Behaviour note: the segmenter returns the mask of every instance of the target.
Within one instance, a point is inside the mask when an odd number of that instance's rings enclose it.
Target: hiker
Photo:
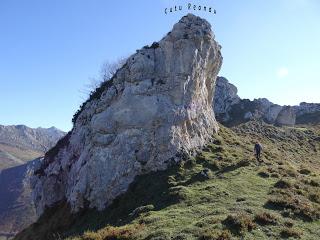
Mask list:
[[[259,142],[257,142],[254,147],[254,150],[257,161],[261,162],[261,158],[262,146]]]

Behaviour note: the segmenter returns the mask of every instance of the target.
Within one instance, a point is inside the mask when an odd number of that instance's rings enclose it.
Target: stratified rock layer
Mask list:
[[[206,21],[193,15],[189,14],[175,24],[173,30],[158,43],[154,43],[151,47],[145,47],[129,58],[126,63],[115,75],[110,82],[103,84],[77,114],[73,130],[52,149],[46,155],[41,168],[35,169],[36,173],[32,180],[34,201],[40,215],[46,207],[65,199],[69,202],[73,211],[77,211],[81,208],[88,207],[102,209],[112,202],[117,196],[126,191],[129,185],[137,175],[156,170],[164,169],[172,162],[181,160],[180,155],[185,153],[189,154],[206,143],[210,136],[219,129],[213,113],[212,104],[215,80],[222,63],[220,46],[214,39],[210,24]]]

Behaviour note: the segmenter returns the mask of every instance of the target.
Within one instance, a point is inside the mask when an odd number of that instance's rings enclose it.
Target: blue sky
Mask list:
[[[33,127],[48,127],[55,126],[64,130],[71,129],[71,118],[85,97],[81,92],[92,78],[98,78],[101,64],[106,61],[113,61],[123,56],[127,56],[144,46],[162,38],[182,16],[189,12],[185,9],[181,12],[165,15],[164,8],[181,4],[185,8],[188,3],[211,6],[217,10],[217,15],[197,11],[193,13],[205,18],[211,23],[217,39],[222,46],[224,61],[220,75],[225,76],[238,87],[240,97],[248,98],[266,97],[276,103],[293,105],[303,101],[310,102],[320,102],[320,26],[320,0],[244,0],[240,1],[222,0],[104,0],[30,0],[26,1],[10,0],[0,0],[0,124],[6,125],[15,124],[23,124]]]

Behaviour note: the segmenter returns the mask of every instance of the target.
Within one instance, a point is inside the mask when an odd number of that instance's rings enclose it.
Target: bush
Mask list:
[[[308,175],[312,173],[311,172],[310,170],[306,168],[301,168],[303,169],[299,170],[299,173],[304,175]]]
[[[277,223],[277,218],[273,215],[269,214],[271,213],[264,212],[262,213],[260,213],[255,216],[255,222],[259,224],[260,225],[276,225]]]
[[[137,233],[138,231],[142,229],[143,225],[126,225],[128,226],[117,227],[109,226],[102,229],[97,232],[88,232],[84,233],[83,240],[126,240],[133,239],[133,235]]]
[[[233,215],[229,215],[223,222],[229,230],[235,234],[239,235],[243,235],[248,231],[252,231],[255,227],[256,226],[249,215],[245,213],[240,213]]]
[[[291,238],[289,237],[297,238],[301,238],[302,234],[302,232],[296,229],[290,228],[286,228],[282,230],[280,234],[282,238]]]
[[[295,224],[291,221],[288,221],[284,222],[284,225],[289,228],[292,228],[294,225]]]
[[[315,192],[317,193],[311,193],[309,196],[309,200],[316,203],[320,204],[320,192]]]
[[[154,208],[154,205],[150,204],[151,205],[142,206],[137,208],[131,213],[128,215],[135,218],[136,217],[143,213],[144,213],[154,210],[155,206]]]
[[[302,220],[309,221],[313,221],[319,219],[320,213],[319,209],[314,209],[313,206],[306,201],[295,196],[285,195],[281,195],[279,194],[269,199],[266,204],[268,206],[276,209],[283,210],[291,211],[292,212],[294,216],[301,218]]]
[[[309,184],[310,185],[314,187],[320,187],[320,183],[314,180],[311,180]]]
[[[287,180],[286,180],[280,179],[282,180],[277,181],[274,186],[274,187],[284,189],[291,188],[292,186],[292,184]]]
[[[272,173],[271,176],[273,178],[280,178],[280,175],[277,173]]]
[[[205,230],[205,232],[200,235],[198,239],[201,240],[231,240],[231,235],[230,231],[226,230],[222,230],[222,231],[214,229],[215,230]]]
[[[263,178],[269,178],[270,177],[269,173],[268,173],[264,171],[261,171],[258,173],[258,177],[259,176]]]
[[[73,116],[72,121],[73,124],[75,124],[75,123],[82,112],[86,104],[91,101],[97,99],[99,99],[104,91],[107,89],[111,88],[113,85],[113,79],[112,79],[105,81],[101,82],[99,87],[98,87],[90,93],[89,97],[80,107]]]

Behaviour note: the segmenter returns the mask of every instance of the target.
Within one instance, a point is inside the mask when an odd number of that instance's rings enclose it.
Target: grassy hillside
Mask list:
[[[19,234],[15,239],[20,240],[33,239],[103,240],[112,239],[219,239],[278,239],[282,238],[319,239],[320,229],[320,127],[278,128],[258,122],[250,122],[232,129],[221,127],[220,133],[212,137],[212,142],[195,157],[185,159],[180,164],[165,171],[153,173],[138,177],[127,193],[121,196],[105,212],[83,211],[75,216],[70,214],[68,205],[62,202],[45,213],[38,222]],[[263,163],[256,163],[252,152],[253,145],[258,139],[264,147]]]

